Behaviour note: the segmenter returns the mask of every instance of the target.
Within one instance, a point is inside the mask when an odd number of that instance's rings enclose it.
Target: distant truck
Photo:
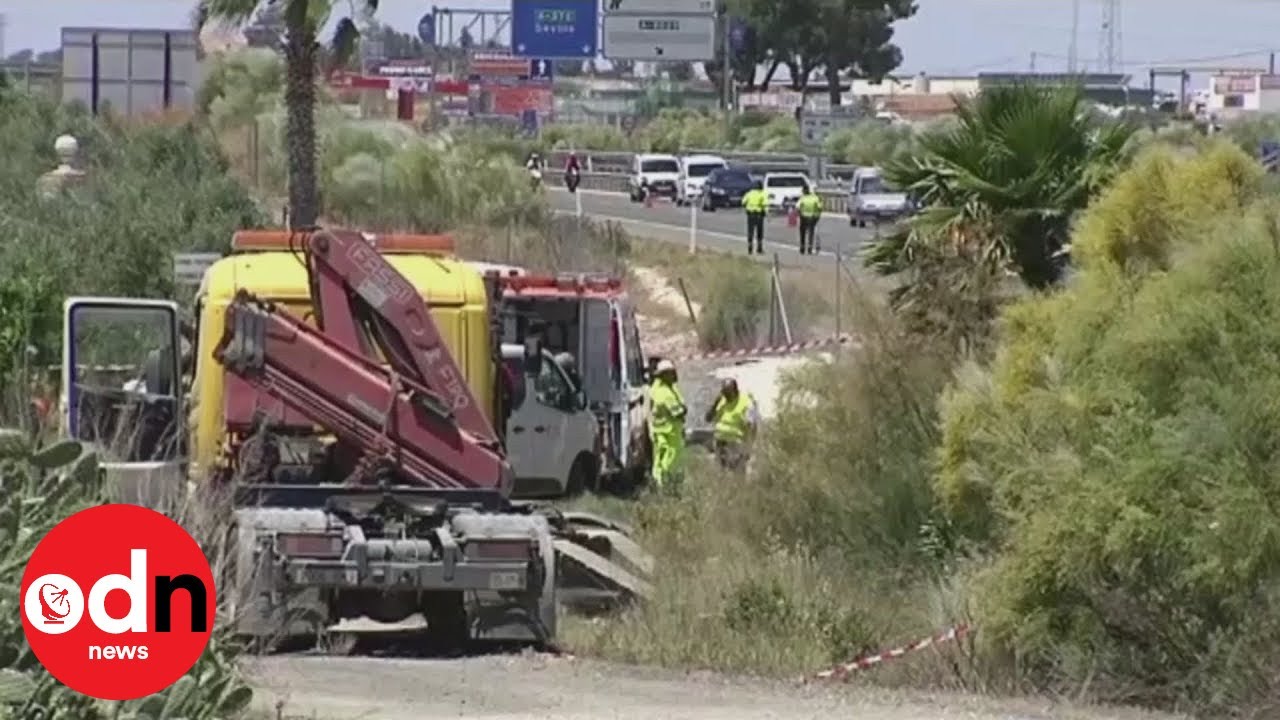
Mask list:
[[[868,223],[876,224],[896,221],[911,214],[914,206],[906,193],[893,191],[887,185],[879,168],[873,167],[863,167],[855,170],[850,184],[847,205],[851,227],[866,227]]]

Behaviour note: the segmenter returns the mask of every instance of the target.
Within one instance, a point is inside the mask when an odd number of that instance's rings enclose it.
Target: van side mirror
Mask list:
[[[527,375],[534,376],[540,374],[544,359],[541,338],[535,335],[526,336],[524,344],[523,363],[524,370]]]

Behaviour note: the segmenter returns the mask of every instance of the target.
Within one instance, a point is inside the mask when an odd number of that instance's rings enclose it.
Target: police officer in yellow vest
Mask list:
[[[763,238],[766,214],[768,207],[767,195],[764,190],[761,182],[757,181],[752,188],[744,194],[742,201],[747,220],[747,236],[748,254],[756,253],[763,254]]]
[[[799,245],[801,254],[816,254],[816,229],[822,214],[823,208],[822,199],[810,185],[796,204],[799,217]]]
[[[650,388],[651,414],[649,423],[652,452],[652,475],[656,491],[678,491],[683,469],[683,458],[685,447],[685,419],[688,411],[678,385],[675,365],[669,360],[664,359],[658,362]]]
[[[756,405],[753,397],[748,393],[741,392],[735,380],[727,379],[722,383],[721,393],[710,410],[706,413],[705,420],[714,424],[713,434],[716,456],[723,468],[736,471],[744,467],[749,455],[748,448],[754,438],[758,421]]]

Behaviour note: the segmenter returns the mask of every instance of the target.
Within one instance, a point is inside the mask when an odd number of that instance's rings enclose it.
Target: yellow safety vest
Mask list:
[[[682,395],[678,387],[672,383],[667,383],[656,379],[650,386],[650,398],[653,410],[650,419],[650,431],[655,434],[674,433],[683,433],[686,408]]]
[[[715,439],[730,442],[741,442],[746,438],[750,424],[748,420],[748,415],[752,408],[754,400],[749,393],[740,392],[735,402],[731,403],[723,396],[717,399],[713,413],[715,418],[714,435]]]
[[[753,189],[744,194],[742,203],[747,212],[765,212],[767,209],[767,195],[763,190],[757,189]]]
[[[820,217],[823,209],[823,205],[821,197],[814,193],[810,193],[801,197],[797,205],[799,214],[803,217],[809,218]]]

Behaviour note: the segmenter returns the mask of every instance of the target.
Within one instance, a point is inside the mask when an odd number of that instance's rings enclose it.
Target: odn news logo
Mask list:
[[[205,649],[211,634],[216,602],[214,585],[208,562],[196,541],[179,524],[156,512],[134,505],[104,505],[77,513],[53,528],[40,542],[26,568],[22,584],[23,621],[26,637],[37,657],[52,675],[74,690],[102,699],[123,700],[146,696],[164,689],[190,670]]]

